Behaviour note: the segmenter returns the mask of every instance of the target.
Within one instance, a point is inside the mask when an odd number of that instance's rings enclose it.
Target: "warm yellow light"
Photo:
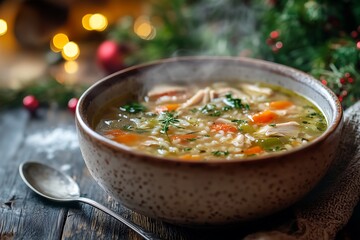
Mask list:
[[[99,31],[101,31],[105,30],[108,25],[108,23],[107,19],[104,15],[97,13],[98,14],[93,14],[89,19],[89,24],[91,29]]]
[[[82,21],[82,25],[85,29],[91,31],[89,30],[93,30],[92,29],[90,25],[90,16],[91,18],[92,14],[85,14],[87,15],[83,16]]]
[[[80,53],[80,50],[78,46],[75,42],[69,42],[63,47],[62,51],[62,55],[65,60],[76,60],[78,57]]]
[[[150,23],[145,22],[141,24],[140,24],[136,30],[137,34],[142,37],[146,37],[150,35],[152,31],[152,27]]]
[[[75,61],[66,61],[64,64],[64,68],[65,72],[69,74],[73,74],[77,72],[79,67],[77,62]]]
[[[7,22],[5,20],[1,19],[0,20],[0,36],[4,35],[5,34],[6,34],[8,28],[7,26]]]
[[[150,40],[154,38],[156,34],[156,30],[155,28],[146,17],[140,17],[135,21],[134,26],[134,32],[141,38],[146,40]]]
[[[62,33],[58,33],[53,37],[50,47],[51,45],[51,49],[55,52],[60,52],[63,48],[69,41],[69,40],[68,36]]]

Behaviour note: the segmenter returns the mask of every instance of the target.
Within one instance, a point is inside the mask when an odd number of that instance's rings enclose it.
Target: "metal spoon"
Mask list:
[[[45,198],[59,202],[73,202],[77,201],[89,204],[110,215],[124,224],[136,232],[145,239],[151,240],[152,239],[160,239],[153,234],[145,231],[138,225],[117,214],[104,206],[88,198],[80,197],[80,189],[76,182],[69,176],[47,165],[37,162],[24,162],[19,167],[20,176],[30,189]]]

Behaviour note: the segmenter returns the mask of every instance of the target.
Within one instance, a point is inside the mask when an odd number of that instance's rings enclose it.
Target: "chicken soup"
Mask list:
[[[303,97],[290,90],[275,85],[232,82],[226,83],[218,82],[208,84],[178,85],[158,85],[151,89],[140,99],[135,98],[130,101],[115,101],[107,106],[100,112],[96,125],[96,131],[107,138],[135,149],[153,155],[176,158],[183,160],[208,161],[221,159],[228,160],[268,154],[292,149],[312,141],[324,132],[327,127],[327,123],[321,111],[314,105]]]

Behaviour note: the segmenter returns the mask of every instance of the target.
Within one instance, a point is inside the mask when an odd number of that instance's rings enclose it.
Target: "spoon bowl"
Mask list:
[[[72,178],[57,170],[49,166],[36,162],[27,162],[20,165],[20,174],[23,180],[27,185],[30,188],[35,192],[40,195],[51,200],[58,201],[73,201],[80,197],[80,189],[76,182]]]
[[[86,198],[80,196],[80,189],[77,183],[69,176],[54,168],[39,162],[24,162],[19,167],[20,176],[27,186],[39,195],[50,200],[61,202],[81,202],[89,204],[110,215],[124,224],[136,232],[145,239],[160,239],[154,235],[144,230],[138,225],[132,222],[93,200]]]

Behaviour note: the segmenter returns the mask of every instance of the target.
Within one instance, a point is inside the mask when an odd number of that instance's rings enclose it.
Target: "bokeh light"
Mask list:
[[[155,28],[146,17],[141,17],[137,18],[134,24],[134,32],[141,38],[146,40],[150,40],[155,38],[156,34],[156,30]]]
[[[75,61],[66,61],[64,64],[64,68],[65,72],[69,74],[73,74],[77,72],[79,68],[78,63]]]
[[[97,13],[95,14],[87,14],[83,16],[82,21],[82,25],[86,30],[90,31],[94,30],[99,31],[103,31],[107,28],[108,24],[108,20],[107,19],[104,15]]]
[[[98,31],[102,31],[106,29],[108,25],[108,21],[106,17],[104,15],[97,13],[95,14],[93,14],[89,19],[89,24],[91,28],[92,29]]]
[[[63,47],[62,51],[62,55],[64,59],[69,61],[72,60],[76,60],[80,54],[80,50],[78,46],[75,42],[70,41]]]
[[[84,28],[85,29],[91,31],[92,29],[90,25],[90,17],[93,15],[91,14],[85,14],[87,15],[83,16],[82,21],[82,25]]]
[[[51,49],[55,52],[60,52],[63,48],[69,41],[69,40],[68,36],[62,33],[57,33],[53,38],[51,42]]]
[[[7,22],[5,20],[1,19],[0,20],[0,36],[4,35],[4,33],[5,35],[8,29],[7,24]]]

